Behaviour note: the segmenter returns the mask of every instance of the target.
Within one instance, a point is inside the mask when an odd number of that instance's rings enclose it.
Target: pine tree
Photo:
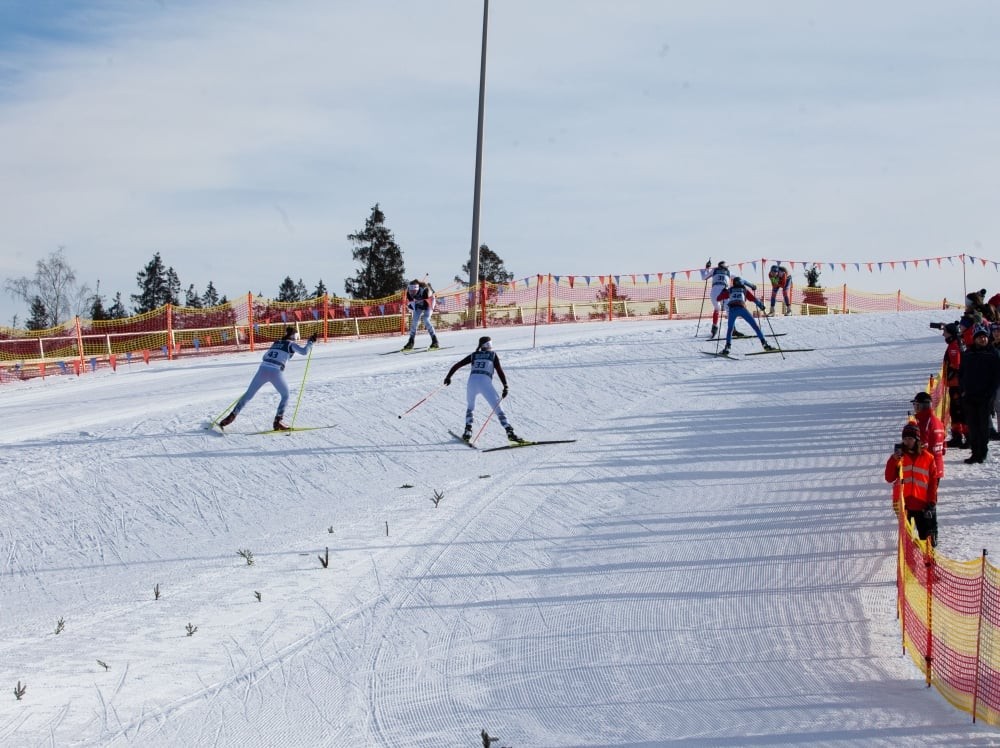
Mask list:
[[[103,306],[103,297],[97,292],[93,297],[90,312],[90,319],[96,321],[109,320],[110,316]]]
[[[43,330],[49,328],[49,314],[43,301],[39,296],[35,296],[31,302],[29,312],[30,316],[26,324],[26,330]]]
[[[204,307],[213,307],[219,305],[221,302],[217,291],[214,286],[213,282],[209,280],[206,290],[201,299],[202,305]]]
[[[193,284],[191,284],[185,294],[185,299],[184,306],[191,308],[202,308],[202,297],[197,293]]]
[[[113,303],[108,310],[109,319],[123,319],[128,316],[127,312],[123,304],[121,296],[121,292],[117,292]]]
[[[514,275],[506,270],[503,260],[485,244],[480,245],[478,269],[479,280],[499,285],[508,283],[513,279]],[[470,263],[466,262],[462,267],[463,277],[455,276],[455,283],[466,284],[470,273]]]
[[[328,293],[327,289],[322,279],[320,279],[313,293],[312,298],[321,298]]]
[[[301,300],[298,294],[298,287],[294,281],[287,275],[279,287],[276,301],[283,302],[295,302]]]
[[[398,293],[405,285],[405,268],[401,249],[396,243],[392,234],[385,225],[385,217],[377,203],[373,207],[362,232],[348,235],[347,239],[356,245],[351,253],[354,260],[362,264],[354,278],[345,279],[345,292],[355,299],[371,299],[384,298]]]
[[[136,279],[140,289],[139,293],[131,296],[137,315],[159,308],[170,302],[170,289],[168,283],[167,270],[164,266],[159,253],[157,252],[143,270],[138,273]]]
[[[180,305],[180,299],[181,283],[176,273],[172,267],[169,267],[166,274],[168,293],[169,294],[167,302],[174,305]]]

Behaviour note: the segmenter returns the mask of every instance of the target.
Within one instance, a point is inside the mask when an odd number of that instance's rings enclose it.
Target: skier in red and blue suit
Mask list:
[[[737,318],[745,319],[762,343],[764,350],[769,351],[774,349],[766,340],[758,325],[746,307],[746,302],[754,302],[760,311],[764,311],[765,305],[755,297],[751,290],[745,286],[744,281],[739,277],[733,277],[731,287],[721,293],[718,297],[719,301],[726,304],[728,311],[728,322],[725,347],[721,350],[722,355],[729,355],[734,326]]]

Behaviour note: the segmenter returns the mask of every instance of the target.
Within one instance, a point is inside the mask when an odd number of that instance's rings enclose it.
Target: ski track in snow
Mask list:
[[[450,333],[455,356],[379,357],[390,341],[339,343],[316,348],[296,425],[339,425],[328,431],[250,436],[270,419],[276,397],[263,390],[224,436],[198,428],[237,396],[252,374],[258,354],[189,360],[0,389],[13,428],[0,437],[11,470],[0,508],[12,520],[0,529],[0,618],[0,681],[29,683],[25,702],[0,702],[0,743],[29,745],[242,745],[433,746],[474,744],[482,727],[511,746],[832,744],[891,745],[989,744],[998,735],[947,705],[900,655],[894,604],[894,530],[881,468],[912,395],[940,359],[939,339],[926,333],[929,314],[781,320],[790,337],[825,341],[818,351],[724,363],[700,355],[693,323],[613,323],[539,329],[540,348],[530,349],[531,328],[492,331],[512,388],[503,408],[525,438],[578,438],[575,444],[482,455],[446,437],[464,416],[464,376],[404,419],[395,418],[437,386],[479,332]],[[943,530],[943,551],[962,558],[995,534],[988,523],[955,497],[956,517],[968,513],[970,532],[959,545]],[[294,409],[304,364],[296,358],[287,373]],[[504,442],[495,418],[480,438],[483,446]],[[235,554],[242,547],[254,551],[253,567]],[[971,479],[950,463],[956,487]],[[317,561],[329,547],[330,569]],[[489,412],[479,404],[476,428]]]

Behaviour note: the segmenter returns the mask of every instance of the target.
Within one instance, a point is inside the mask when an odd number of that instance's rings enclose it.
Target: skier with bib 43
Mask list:
[[[218,423],[219,427],[223,429],[234,421],[245,406],[265,383],[271,383],[281,397],[273,423],[273,431],[287,431],[291,428],[282,420],[289,397],[289,389],[283,374],[286,363],[290,360],[294,353],[302,355],[308,354],[317,338],[316,334],[311,335],[306,346],[301,346],[294,342],[299,336],[295,326],[288,326],[283,337],[273,343],[265,353],[257,371],[244,395],[240,397],[232,411]]]
[[[444,379],[444,385],[450,385],[453,376],[457,370],[467,365],[472,365],[467,384],[467,408],[462,439],[467,442],[471,440],[476,397],[481,395],[495,412],[510,441],[519,443],[524,441],[516,435],[500,405],[500,400],[508,395],[507,380],[497,355],[492,349],[492,342],[489,336],[480,337],[476,350],[453,365]],[[492,382],[494,371],[503,386],[502,394],[498,394]]]

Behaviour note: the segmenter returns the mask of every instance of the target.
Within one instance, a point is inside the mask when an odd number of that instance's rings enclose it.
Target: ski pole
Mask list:
[[[306,379],[310,365],[313,346],[310,344],[302,380],[299,390],[292,416],[290,426],[294,426],[295,421],[303,393]]]
[[[709,279],[707,277],[704,284],[703,296],[699,313],[695,336],[697,339],[700,329],[700,323],[703,315],[704,307],[707,296],[707,292]],[[711,265],[711,259],[709,259],[708,264],[709,268]]]
[[[217,416],[212,420],[211,425],[212,427],[216,426],[221,419],[238,403],[240,398],[237,398],[228,406]]]
[[[401,419],[427,401],[447,385],[441,384],[436,388],[404,412],[397,417]]]
[[[501,397],[491,411],[484,422],[483,425],[476,434],[474,438],[470,440],[470,444],[475,444],[475,443],[485,429],[489,422],[497,411],[503,398]]]
[[[786,359],[780,345],[779,341],[777,341],[777,336],[773,329],[773,325],[771,324],[770,317],[765,315],[765,318],[767,321],[769,329],[770,329],[775,341],[775,345],[777,348],[784,361]]]

